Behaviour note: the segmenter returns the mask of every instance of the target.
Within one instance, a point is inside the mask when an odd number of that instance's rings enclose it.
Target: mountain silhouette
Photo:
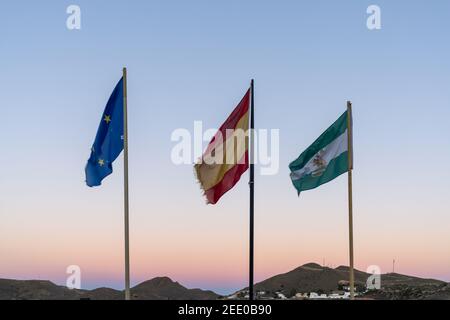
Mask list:
[[[315,263],[307,263],[286,273],[274,276],[255,284],[255,291],[259,293],[264,292],[264,297],[279,298],[278,293],[288,298],[293,297],[298,293],[331,293],[342,290],[349,285],[349,267],[341,266],[334,268],[325,267]],[[124,291],[108,288],[99,288],[92,290],[72,290],[45,280],[20,280],[0,279],[0,300],[78,300],[82,299],[99,300],[124,300]],[[450,300],[450,284],[441,280],[426,279],[394,273],[381,274],[381,290],[366,293],[365,297],[375,299],[445,299]],[[213,300],[223,298],[214,292],[200,289],[189,289],[167,277],[157,277],[150,280],[145,281],[131,288],[131,298],[137,300]],[[354,270],[356,288],[363,290],[370,274],[358,270]],[[244,288],[227,298],[244,298],[248,288]]]

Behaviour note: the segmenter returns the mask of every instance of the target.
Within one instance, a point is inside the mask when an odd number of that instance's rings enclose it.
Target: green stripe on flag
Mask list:
[[[348,171],[349,166],[348,155],[349,157],[348,144],[348,112],[346,111],[309,147],[294,161],[289,166],[291,173],[291,179],[294,186],[299,193],[306,190],[310,190],[315,188],[334,179],[344,173]]]
[[[310,146],[294,161],[289,165],[290,171],[295,171],[300,169],[306,165],[310,159],[339,136],[344,133],[347,128],[347,111],[346,111]]]
[[[327,167],[325,171],[321,176],[315,177],[311,174],[309,174],[298,180],[291,181],[298,192],[314,189],[321,185],[326,183],[332,180],[342,174],[348,171],[348,151],[346,151],[330,162]]]

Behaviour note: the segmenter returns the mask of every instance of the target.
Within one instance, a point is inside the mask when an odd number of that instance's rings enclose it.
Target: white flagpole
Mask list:
[[[125,300],[131,300],[130,291],[130,270],[129,247],[129,207],[128,172],[128,136],[127,113],[127,69],[123,67],[123,109],[124,133],[123,137],[124,143],[124,218],[125,252]]]
[[[353,242],[353,213],[352,190],[352,181],[353,159],[353,150],[352,117],[352,103],[349,101],[347,101],[347,124],[348,132],[347,130],[348,142],[348,198],[349,220],[349,253],[350,267],[349,271],[350,275],[350,295],[351,299],[354,299],[355,290],[354,285],[354,265]]]

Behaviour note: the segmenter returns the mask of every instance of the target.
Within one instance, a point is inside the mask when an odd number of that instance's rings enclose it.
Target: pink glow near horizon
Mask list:
[[[189,287],[213,288],[230,286],[237,289],[247,285],[247,237],[245,222],[235,228],[222,227],[212,231],[208,228],[203,232],[191,233],[187,230],[176,238],[164,232],[164,228],[154,228],[150,234],[145,227],[134,224],[131,242],[132,280],[134,284],[158,276],[167,276]],[[104,285],[121,288],[123,277],[123,246],[120,222],[116,221],[112,226],[102,226],[106,236],[98,237],[94,227],[80,237],[77,230],[58,231],[45,237],[41,236],[39,230],[27,230],[27,236],[16,239],[9,233],[9,247],[0,246],[3,256],[9,257],[0,262],[2,277],[28,279],[49,279],[61,284],[65,283],[67,266],[74,264],[81,266],[83,283],[88,287]],[[347,238],[346,221],[339,220],[345,213],[330,218],[330,226],[324,226],[322,219],[327,213],[317,213],[317,219],[312,219],[311,228],[307,226],[286,226],[281,222],[275,222],[271,226],[261,227],[268,217],[262,213],[256,232],[256,250],[255,263],[256,281],[289,271],[305,263],[314,262],[331,266],[347,265]],[[379,265],[383,274],[392,271],[392,259],[396,258],[396,272],[423,277],[438,278],[449,282],[450,257],[445,255],[447,245],[440,241],[444,235],[437,233],[425,238],[416,229],[413,236],[393,241],[387,236],[383,237],[361,226],[360,218],[355,220],[359,223],[355,235],[355,246],[356,268],[364,272],[369,265]],[[171,221],[163,219],[160,223],[168,229]],[[270,230],[284,230],[275,235]],[[193,226],[186,222],[186,227]],[[236,215],[228,218],[234,220]],[[219,219],[228,219],[223,216]],[[176,231],[178,227],[172,226]]]

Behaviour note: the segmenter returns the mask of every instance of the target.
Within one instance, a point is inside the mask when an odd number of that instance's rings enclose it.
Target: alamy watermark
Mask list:
[[[381,28],[381,8],[377,5],[370,5],[367,9],[366,13],[370,16],[367,18],[366,25],[369,30],[380,30]]]
[[[71,5],[67,7],[66,12],[69,16],[67,18],[66,22],[66,26],[68,30],[80,30],[81,28],[81,8],[77,5]]]
[[[81,268],[77,265],[71,265],[66,268],[66,274],[70,274],[69,275],[66,280],[66,287],[70,289],[81,289]]]
[[[372,265],[367,268],[366,273],[371,274],[368,278],[366,282],[366,289],[369,290],[379,290],[381,287],[381,268],[376,265]]]
[[[234,164],[245,163],[244,152],[248,149],[249,139],[253,133],[254,149],[254,154],[251,163],[258,164],[260,168],[260,175],[274,175],[278,173],[279,169],[279,129],[259,129],[255,130],[229,129],[222,133],[216,129],[208,129],[203,132],[203,125],[201,121],[194,121],[193,133],[189,130],[185,128],[179,128],[174,130],[171,135],[171,141],[176,143],[171,150],[171,160],[174,165],[191,165],[194,163],[203,162],[207,164]],[[213,141],[206,151],[205,156],[202,156],[204,152],[204,148],[210,141],[214,137]]]

